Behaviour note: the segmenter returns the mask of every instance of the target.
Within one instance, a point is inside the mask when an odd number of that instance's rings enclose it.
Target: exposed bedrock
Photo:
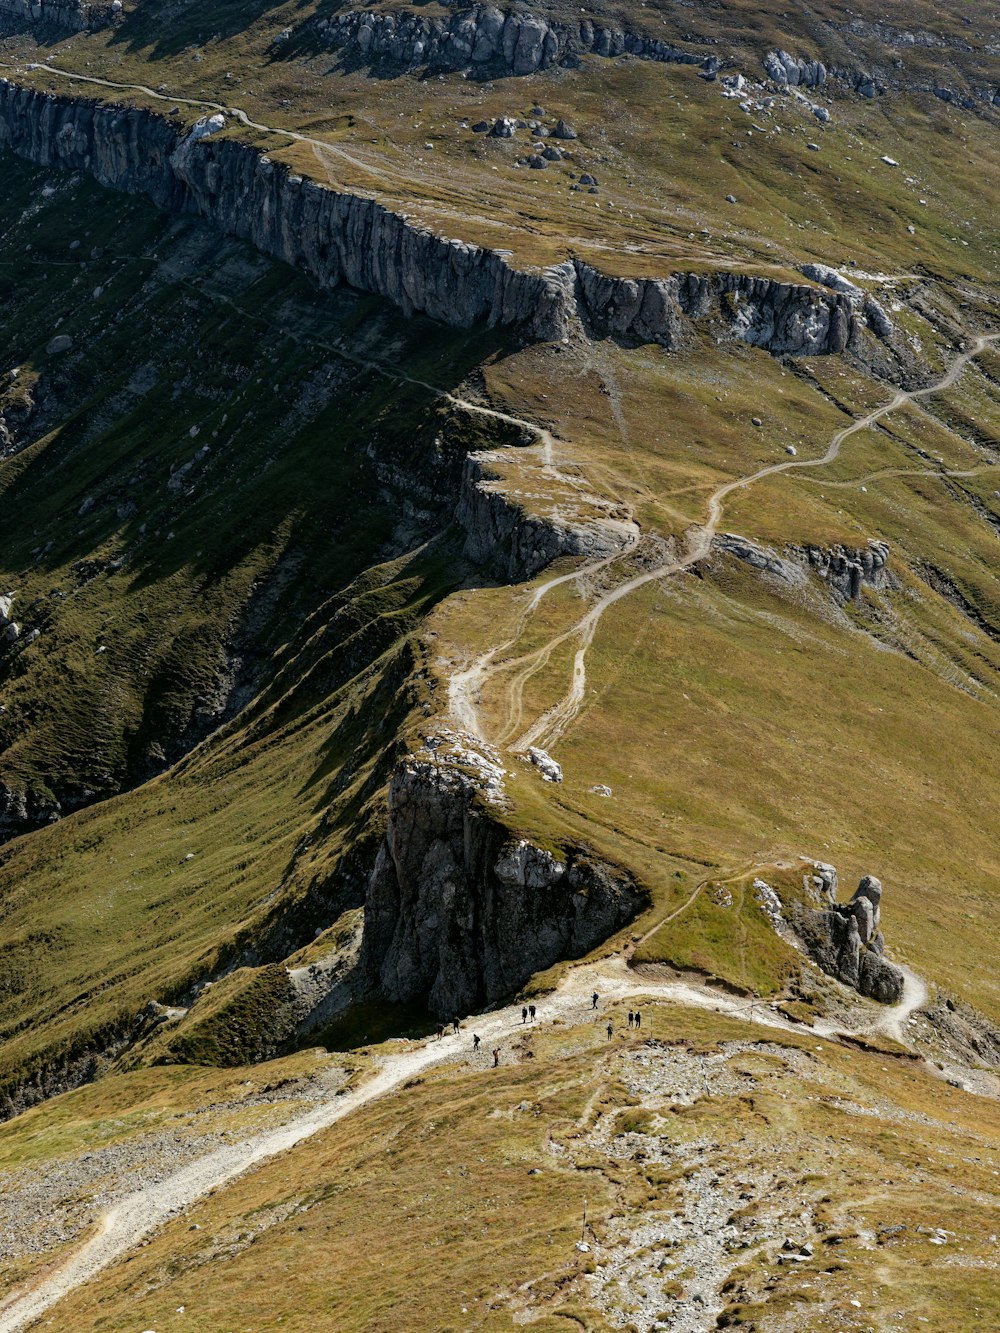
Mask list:
[[[684,333],[685,319],[720,318],[730,335],[776,354],[811,355],[842,352],[848,345],[856,324],[851,302],[843,293],[819,287],[730,272],[710,274],[675,274],[667,278],[627,279],[608,277],[582,262],[576,262],[578,301],[587,323],[597,333],[636,342],[657,342],[667,347],[675,346]]]
[[[787,545],[783,554],[735,533],[719,533],[713,540],[713,549],[735,557],[745,563],[790,585],[803,586],[805,570],[810,569],[825,585],[836,601],[842,604],[859,599],[864,586],[877,591],[898,588],[899,584],[889,565],[890,547],[883,541],[871,540],[866,547],[850,548],[839,545],[829,548],[812,545],[802,546]]]
[[[836,879],[822,873],[830,867],[817,867],[819,874],[805,878],[812,902],[807,905],[797,904],[793,912],[793,924],[810,955],[823,971],[867,996],[888,1004],[896,1003],[903,995],[904,975],[884,958],[884,942],[880,929],[881,882],[866,875],[847,904],[836,903]]]
[[[343,283],[385,297],[409,315],[419,312],[457,328],[483,323],[514,328],[531,340],[565,339],[579,314],[598,335],[674,346],[685,319],[718,315],[731,335],[778,354],[809,355],[843,351],[855,330],[855,315],[846,295],[826,288],[728,272],[636,280],[607,277],[582,262],[568,261],[540,272],[514,269],[499,252],[431,234],[370,198],[326,188],[290,172],[250,146],[218,135],[225,118],[216,115],[185,136],[172,121],[147,111],[43,93],[0,79],[0,143],[37,164],[87,172],[108,188],[147,195],[162,208],[199,215],[271,256],[303,270],[323,288]]]
[[[110,4],[90,4],[83,0],[0,0],[0,29],[7,27],[28,27],[42,31],[50,30],[54,32],[77,32],[107,27],[111,21],[112,13]]]
[[[88,172],[105,186],[131,193],[144,193],[165,209],[200,215],[271,256],[303,269],[323,288],[343,283],[386,297],[408,314],[419,312],[458,328],[482,323],[523,327],[528,335],[542,340],[565,337],[571,306],[570,275],[562,271],[526,272],[511,268],[497,252],[462,242],[435,237],[369,198],[328,189],[288,172],[248,145],[204,133],[184,136],[171,121],[143,110],[50,95],[0,80],[0,143],[38,164]]]
[[[569,23],[488,5],[476,5],[446,18],[425,16],[414,11],[381,12],[359,9],[326,18],[311,18],[300,28],[329,49],[342,50],[366,63],[390,62],[401,66],[483,70],[522,76],[557,65],[575,65],[584,54],[614,57],[628,54],[644,60],[719,68],[719,58],[704,51],[689,50],[654,38],[585,20]]]
[[[368,984],[389,1002],[425,1002],[432,1012],[444,1018],[464,1015],[511,995],[534,973],[562,959],[581,956],[629,922],[645,902],[645,895],[627,874],[572,848],[559,856],[516,838],[485,806],[474,778],[451,766],[411,758],[400,763],[389,785],[387,831],[369,882],[360,965]]]
[[[581,556],[596,560],[628,549],[639,540],[639,526],[614,504],[596,497],[574,497],[574,503],[562,511],[558,505],[546,504],[535,513],[524,507],[525,503],[542,503],[543,497],[523,498],[490,467],[492,462],[503,462],[502,455],[482,452],[468,456],[456,518],[466,533],[464,555],[475,563],[491,567],[499,576],[511,581],[524,581],[561,556]]]

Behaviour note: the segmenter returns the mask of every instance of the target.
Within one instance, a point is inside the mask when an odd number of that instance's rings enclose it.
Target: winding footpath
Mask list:
[[[604,594],[580,620],[531,653],[517,659],[496,661],[496,654],[508,645],[492,648],[464,672],[480,688],[490,676],[504,670],[517,672],[507,692],[516,716],[520,697],[526,678],[548,662],[554,649],[572,640],[579,641],[573,660],[570,686],[566,694],[514,740],[502,737],[514,751],[522,751],[533,745],[547,749],[562,737],[581,709],[586,685],[586,655],[605,611],[625,597],[648,584],[691,568],[707,556],[723,519],[726,498],[769,477],[824,467],[836,460],[846,440],[910,403],[953,387],[971,361],[1000,340],[1000,334],[980,335],[954,361],[942,378],[921,389],[896,391],[894,397],[837,432],[822,455],[808,459],[789,459],[760,468],[748,476],[725,482],[709,496],[706,522],[688,534],[685,554],[637,575]]]
[[[519,1003],[467,1020],[461,1033],[403,1045],[403,1049],[385,1056],[377,1072],[358,1086],[330,1097],[282,1126],[213,1151],[155,1184],[125,1196],[96,1220],[96,1230],[69,1258],[35,1284],[9,1294],[0,1304],[0,1333],[20,1333],[64,1298],[132,1251],[154,1231],[176,1219],[200,1199],[303,1142],[360,1109],[399,1090],[409,1080],[434,1066],[467,1064],[471,1057],[471,1034],[478,1034],[486,1051],[524,1033]],[[604,1007],[610,1002],[642,998],[710,1011],[768,1028],[801,1034],[809,1029],[788,1020],[761,1001],[751,1003],[695,983],[678,980],[654,965],[633,972],[621,954],[570,968],[554,991],[538,1001],[542,1021],[578,1024],[605,1021]],[[926,988],[914,974],[907,972],[908,985],[900,1004],[879,1015],[875,1022],[903,1043],[905,1019],[926,999]],[[833,1038],[846,1030],[825,1024],[814,1029],[818,1035]],[[603,1011],[596,1015],[591,1006],[591,994],[598,992]],[[871,1024],[851,1031],[875,1031]]]

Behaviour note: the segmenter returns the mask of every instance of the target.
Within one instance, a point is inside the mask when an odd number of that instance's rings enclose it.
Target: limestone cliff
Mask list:
[[[467,458],[456,519],[466,532],[464,554],[475,563],[491,567],[499,576],[514,582],[528,579],[551,562],[561,556],[583,556],[594,560],[626,550],[639,540],[639,526],[613,503],[595,496],[574,495],[571,507],[548,503],[542,491],[532,503],[544,506],[541,511],[527,511],[517,495],[495,473],[490,465],[502,456],[482,451]]]
[[[587,265],[568,261],[544,270],[517,270],[497,251],[431,234],[369,197],[323,187],[288,171],[253,147],[222,135],[226,122],[220,113],[185,134],[176,123],[146,110],[47,94],[0,79],[0,144],[38,164],[86,172],[108,188],[147,195],[162,208],[198,215],[274,257],[305,271],[321,288],[344,284],[385,297],[408,315],[419,312],[457,328],[481,324],[509,327],[534,340],[565,339],[579,314],[598,335],[674,346],[685,319],[717,315],[730,334],[777,354],[810,355],[844,350],[855,331],[856,319],[847,297],[827,288],[730,273],[630,280],[605,276]]]
[[[474,776],[436,759],[407,758],[397,769],[389,786],[387,830],[368,887],[360,968],[373,990],[391,1002],[425,1002],[434,1013],[449,1018],[483,1008],[516,991],[530,976],[561,959],[581,956],[630,921],[644,903],[644,894],[627,875],[573,847],[557,855],[514,837],[489,807]]]
[[[335,16],[311,18],[298,30],[329,49],[344,50],[348,56],[370,64],[389,62],[405,67],[426,66],[439,69],[470,69],[488,75],[498,72],[522,76],[557,65],[573,67],[585,53],[614,58],[626,55],[657,62],[697,65],[714,73],[720,63],[718,56],[586,19],[572,23],[488,5],[476,5],[447,17],[429,17],[414,11],[383,12],[351,9]]]

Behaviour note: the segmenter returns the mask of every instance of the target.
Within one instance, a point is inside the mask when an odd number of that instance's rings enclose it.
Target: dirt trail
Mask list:
[[[386,1057],[377,1073],[357,1087],[317,1105],[285,1125],[214,1151],[156,1184],[126,1197],[100,1217],[95,1233],[58,1268],[29,1289],[13,1292],[0,1303],[0,1333],[18,1333],[67,1295],[91,1280],[107,1267],[134,1249],[140,1241],[209,1193],[325,1129],[360,1108],[399,1089],[408,1080],[437,1064],[464,1062],[470,1058],[473,1031],[480,1036],[484,1050],[501,1047],[523,1032],[520,1003],[467,1020],[462,1033],[410,1044]],[[538,1002],[542,1021],[603,1022],[604,1006],[610,1001],[634,997],[646,997],[709,1010],[775,1029],[802,1032],[802,1028],[772,1011],[765,1003],[750,1003],[689,982],[658,976],[653,966],[641,974],[630,970],[622,955],[569,969],[555,991]],[[601,1013],[596,1015],[590,1006],[593,991],[600,995]]]
[[[511,748],[519,752],[532,744],[549,749],[565,732],[582,707],[586,683],[586,655],[604,613],[618,601],[647,584],[692,567],[707,555],[721,524],[726,497],[771,476],[827,466],[837,458],[845,441],[907,404],[954,386],[967,365],[988,347],[1000,340],[1000,334],[978,336],[937,382],[922,389],[897,391],[893,398],[836,433],[822,455],[809,459],[789,459],[760,468],[750,475],[724,483],[709,496],[706,524],[689,532],[686,555],[638,575],[607,593],[574,625],[532,653],[513,662],[494,663],[484,674],[521,667],[514,689],[523,690],[525,668],[529,674],[543,661],[547,662],[555,648],[572,639],[580,639],[573,661],[570,687],[565,695],[512,743]]]

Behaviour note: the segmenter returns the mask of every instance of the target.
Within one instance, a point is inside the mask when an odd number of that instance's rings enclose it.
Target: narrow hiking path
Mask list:
[[[461,1033],[402,1045],[402,1049],[385,1054],[377,1071],[360,1085],[330,1097],[285,1124],[213,1151],[153,1185],[123,1197],[95,1219],[95,1232],[49,1274],[0,1300],[0,1333],[20,1333],[64,1298],[136,1248],[149,1234],[183,1214],[192,1204],[368,1105],[397,1091],[412,1078],[438,1065],[468,1066],[472,1058],[472,1033],[480,1036],[483,1053],[497,1047],[507,1055],[509,1042],[526,1032],[519,1003],[467,1019]],[[541,1023],[606,1024],[608,1003],[634,999],[656,1000],[709,1011],[763,1027],[802,1035],[810,1029],[783,1017],[763,1001],[742,999],[691,981],[681,980],[662,965],[649,964],[634,972],[622,953],[569,968],[553,991],[537,1000]],[[906,1018],[925,1001],[926,989],[916,974],[908,973],[908,987],[900,1004],[878,1016],[881,1031],[903,1033]],[[844,1029],[816,1027],[816,1034],[835,1039]],[[599,1011],[593,1009],[591,996],[599,995]],[[643,1035],[647,1040],[661,1034],[648,1030]]]
[[[747,476],[723,483],[708,498],[706,523],[688,533],[686,554],[633,577],[604,595],[577,623],[529,654],[513,661],[486,664],[480,680],[502,670],[521,668],[509,690],[511,697],[523,690],[526,677],[548,662],[554,649],[571,640],[579,640],[573,660],[570,685],[565,695],[545,712],[509,745],[515,752],[534,746],[548,749],[562,737],[581,709],[586,685],[586,655],[604,613],[623,598],[647,584],[691,568],[708,554],[723,518],[725,500],[735,492],[745,490],[766,478],[826,466],[837,459],[844,442],[907,404],[943,391],[955,384],[968,364],[1000,339],[1000,334],[978,335],[968,348],[957,356],[945,374],[932,384],[916,390],[898,390],[891,399],[835,433],[823,454],[811,459],[789,459],[760,468]]]
[[[411,1078],[437,1065],[467,1063],[471,1052],[473,1031],[480,1036],[483,1050],[503,1045],[524,1032],[520,1003],[467,1020],[462,1033],[405,1045],[405,1049],[386,1055],[378,1072],[357,1087],[334,1096],[280,1127],[217,1150],[147,1188],[122,1198],[96,1220],[96,1230],[70,1257],[39,1282],[0,1301],[0,1333],[19,1333],[63,1298],[137,1247],[148,1234],[182,1214],[191,1204],[369,1104],[396,1091]],[[622,957],[571,968],[554,992],[538,1001],[543,1021],[605,1022],[605,1003],[633,996],[663,999],[746,1019],[745,1007],[738,1001],[690,983],[632,975]],[[792,1031],[796,1026],[772,1012],[759,1009],[755,1021],[769,1027]],[[601,997],[602,1011],[594,1015],[590,998],[595,989]]]

